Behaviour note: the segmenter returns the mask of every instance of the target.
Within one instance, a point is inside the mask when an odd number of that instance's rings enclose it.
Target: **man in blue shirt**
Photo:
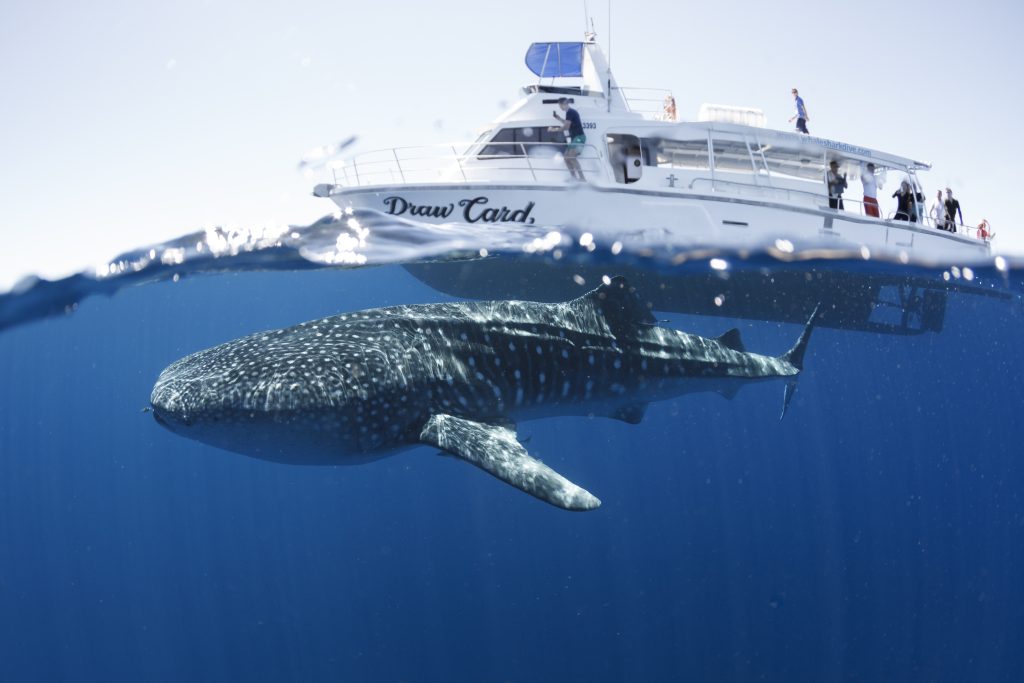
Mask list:
[[[791,92],[795,100],[796,112],[789,120],[791,122],[796,118],[796,130],[804,134],[809,134],[806,124],[809,119],[803,99],[799,96],[797,88],[793,88]]]
[[[583,126],[579,113],[574,109],[570,107],[568,98],[563,97],[559,99],[558,105],[565,114],[564,118],[554,111],[553,116],[562,123],[561,130],[567,133],[569,140],[563,156],[573,178],[581,181],[585,180],[584,174],[577,158],[582,150],[586,142],[586,137],[583,131]]]

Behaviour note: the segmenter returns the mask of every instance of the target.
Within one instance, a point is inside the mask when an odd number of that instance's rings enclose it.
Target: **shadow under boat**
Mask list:
[[[819,301],[825,305],[818,325],[838,329],[900,335],[915,335],[942,331],[949,292],[960,292],[1010,301],[1013,295],[1004,290],[970,285],[961,280],[947,282],[931,270],[901,274],[889,272],[856,272],[793,265],[706,272],[683,271],[674,275],[627,266],[591,265],[561,262],[526,262],[495,257],[473,260],[405,264],[404,268],[425,284],[448,295],[471,299],[519,299],[550,302],[562,301],[581,295],[609,275],[624,275],[655,311],[803,324]]]

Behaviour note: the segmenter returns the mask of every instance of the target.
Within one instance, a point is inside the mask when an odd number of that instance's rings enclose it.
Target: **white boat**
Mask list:
[[[759,110],[705,105],[696,121],[676,121],[674,98],[668,90],[619,88],[595,39],[589,34],[584,42],[533,43],[525,60],[538,81],[523,88],[521,97],[471,144],[385,149],[361,154],[332,165],[332,183],[316,186],[314,195],[331,198],[342,208],[367,208],[420,221],[569,226],[610,242],[628,231],[631,240],[676,246],[711,245],[719,247],[764,246],[787,241],[924,262],[966,262],[987,257],[991,246],[969,225],[937,226],[924,214],[903,221],[893,208],[876,217],[867,214],[859,193],[861,176],[872,163],[883,204],[904,179],[921,189],[918,174],[930,168],[928,163],[834,140],[766,128]],[[552,115],[563,96],[580,115],[587,141],[577,157],[586,182],[574,182],[565,160],[566,139]],[[832,160],[850,180],[842,208],[831,208],[825,177]]]

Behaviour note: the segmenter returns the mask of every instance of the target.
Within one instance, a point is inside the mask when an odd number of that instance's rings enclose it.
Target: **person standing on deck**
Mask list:
[[[961,208],[958,200],[954,199],[952,190],[947,187],[946,192],[947,197],[944,203],[948,220],[947,221],[947,229],[952,232],[957,232],[957,224],[956,220],[959,213],[959,223],[963,225],[963,218]]]
[[[829,170],[827,173],[827,182],[830,208],[840,210],[844,209],[842,195],[847,186],[846,174],[839,174],[838,161],[832,160],[829,165]]]
[[[554,111],[553,116],[562,123],[561,130],[568,135],[569,141],[563,155],[565,163],[574,179],[585,181],[584,175],[578,157],[586,141],[582,123],[579,113],[569,105],[568,98],[562,97],[557,104],[565,114],[564,118]],[[556,126],[553,130],[560,130]]]
[[[916,222],[917,216],[914,204],[913,192],[908,181],[903,180],[899,189],[892,196],[897,199],[897,211],[894,217],[895,220]]]
[[[936,228],[940,230],[947,230],[948,219],[943,198],[942,190],[938,190],[936,200],[931,209],[930,214]]]
[[[806,125],[809,119],[804,101],[799,95],[797,89],[793,88],[791,92],[794,98],[796,110],[795,115],[788,120],[791,122],[796,119],[796,130],[801,133],[810,135]]]
[[[914,191],[914,196],[915,208],[917,215],[917,221],[923,224],[925,220],[925,197],[921,187],[915,178],[914,178],[912,187]]]
[[[861,180],[863,188],[863,202],[865,215],[873,217],[880,217],[880,211],[877,199],[877,194],[878,182],[875,176],[875,168],[874,164],[869,162],[861,173]]]

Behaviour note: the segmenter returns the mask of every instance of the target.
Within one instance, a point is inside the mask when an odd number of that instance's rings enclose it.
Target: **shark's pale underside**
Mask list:
[[[638,424],[648,403],[698,391],[714,391],[730,398],[746,383],[777,378],[786,380],[783,412],[789,403],[817,311],[791,350],[777,358],[746,352],[736,329],[712,339],[661,327],[624,278],[615,278],[580,298],[557,304],[514,301],[472,302],[399,306],[338,315],[279,330],[258,333],[189,355],[164,369],[153,388],[151,402],[156,420],[176,433],[232,451],[279,462],[324,465],[364,462],[424,443],[473,464],[508,483],[554,505],[573,511],[599,507],[600,500],[530,455],[514,433],[518,421],[562,415],[600,415]]]

